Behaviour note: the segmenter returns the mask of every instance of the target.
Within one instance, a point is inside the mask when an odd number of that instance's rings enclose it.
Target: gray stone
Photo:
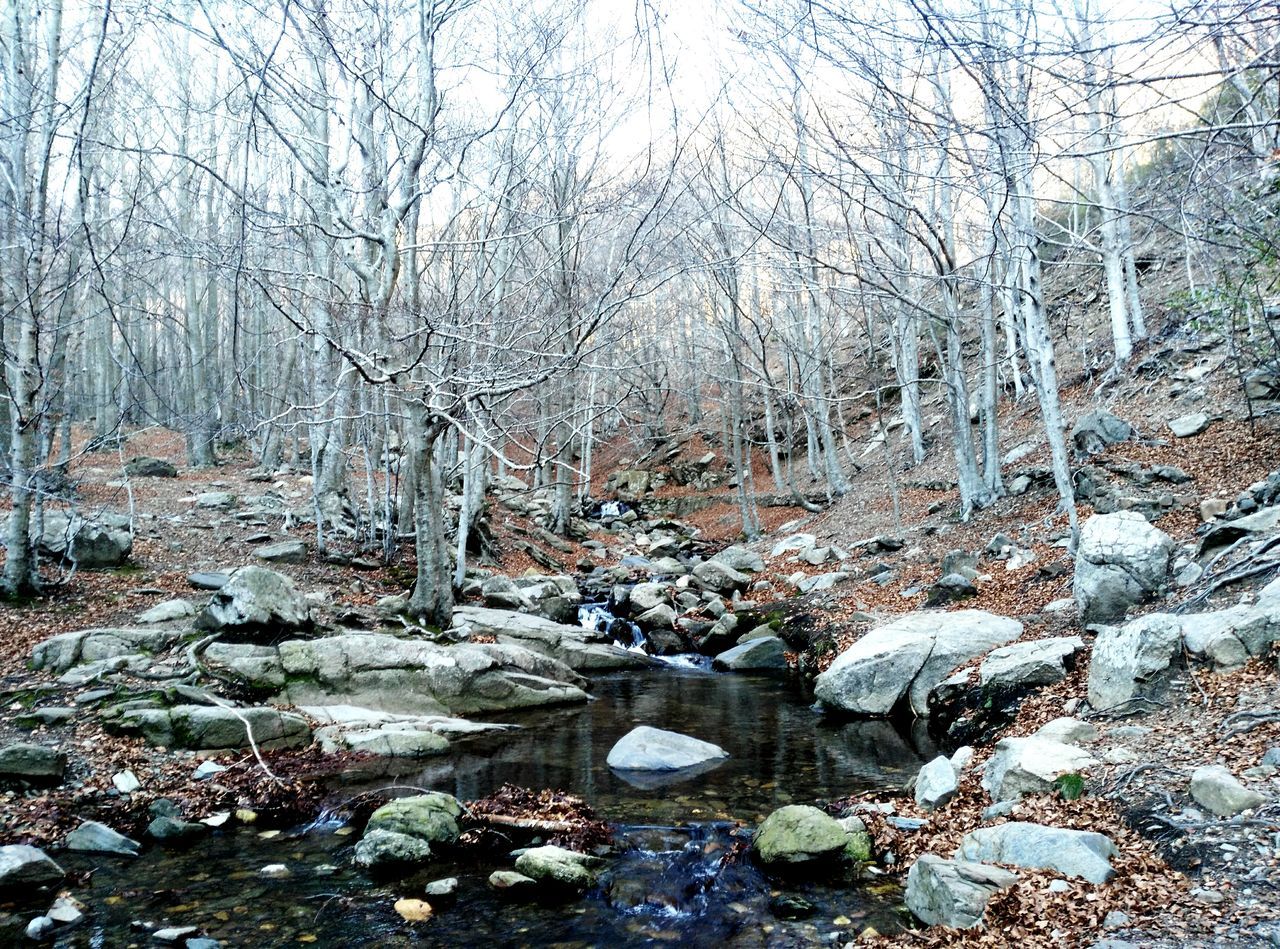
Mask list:
[[[999,741],[984,770],[982,784],[995,801],[1017,800],[1028,794],[1050,793],[1056,780],[1063,775],[1083,772],[1100,763],[1079,747],[1036,736],[1016,738],[1006,738]]]
[[[677,618],[675,610],[669,604],[661,603],[635,616],[636,623],[645,630],[670,629],[675,627]]]
[[[216,571],[202,571],[193,573],[188,576],[187,581],[193,588],[212,591],[221,589],[230,580],[230,574]]]
[[[1119,511],[1114,513],[1094,515],[1083,526],[1076,558],[1073,586],[1074,596],[1085,624],[1111,622],[1123,618],[1128,608],[1150,598],[1160,589],[1166,578],[1174,542],[1167,534],[1149,524],[1142,515],[1131,511]]]
[[[1106,411],[1098,409],[1091,412],[1080,419],[1072,430],[1071,437],[1078,452],[1087,455],[1096,454],[1108,446],[1126,441],[1132,438],[1134,433],[1130,424]]]
[[[124,471],[129,477],[144,477],[175,478],[179,475],[176,467],[168,461],[147,456],[137,456],[125,462]]]
[[[598,877],[597,870],[604,863],[601,859],[555,846],[543,846],[526,849],[515,861],[515,870],[537,882],[567,889],[584,890],[595,886]]]
[[[711,743],[670,731],[644,726],[638,726],[621,738],[610,750],[607,757],[609,767],[626,771],[673,771],[697,766],[729,756],[725,750]]]
[[[455,896],[460,882],[457,877],[449,877],[427,883],[424,888],[424,893],[430,901],[432,897],[439,899]]]
[[[421,866],[429,862],[431,857],[430,843],[422,838],[384,829],[374,829],[366,832],[355,848],[354,861],[358,866],[372,870],[383,870]]]
[[[1018,621],[977,610],[963,610],[951,612],[926,612],[909,614],[872,630],[839,655],[831,667],[815,680],[815,696],[826,706],[854,714],[881,716],[890,714],[904,699],[912,712],[919,717],[928,717],[928,693],[963,663],[1021,636],[1022,626]]]
[[[915,785],[915,801],[927,810],[933,810],[944,805],[951,800],[958,788],[958,779],[957,770],[946,756],[939,756],[922,767],[917,775]]]
[[[646,612],[669,602],[670,587],[667,583],[651,582],[637,583],[630,589],[627,600],[633,613],[637,614]]]
[[[1006,870],[971,861],[947,860],[933,854],[922,854],[908,872],[905,899],[907,908],[926,925],[940,925],[960,929],[971,928],[981,925],[986,906],[992,896],[1016,883],[1018,876]]]
[[[460,833],[459,821],[464,811],[455,798],[442,792],[429,792],[424,794],[395,799],[375,811],[371,816],[366,828],[366,836],[371,832],[377,830],[407,835],[434,844],[450,845],[456,841]]]
[[[103,514],[92,520],[86,519],[79,514],[46,510],[39,548],[47,555],[76,563],[79,567],[91,569],[118,566],[126,562],[131,552],[133,540],[129,518],[121,515]]]
[[[209,832],[210,828],[205,824],[196,822],[187,822],[171,816],[157,816],[149,823],[146,834],[155,840],[170,843],[190,840],[194,838],[203,836]]]
[[[957,573],[951,573],[944,576],[929,587],[926,600],[926,607],[938,607],[976,596],[978,591],[969,578]]]
[[[214,761],[209,760],[203,762],[197,767],[193,773],[193,778],[198,781],[207,780],[212,777],[227,770],[225,766],[221,765]]]
[[[290,578],[268,568],[250,565],[240,568],[232,573],[226,584],[214,592],[209,604],[197,619],[196,626],[213,632],[258,633],[275,636],[287,631],[307,628],[311,624],[309,605],[304,597],[299,594]]]
[[[275,563],[298,564],[305,563],[308,556],[308,545],[302,540],[290,540],[257,548],[253,554],[256,558],[265,562]]]
[[[1183,645],[1188,653],[1194,657],[1211,661],[1217,671],[1228,671],[1244,665],[1250,657],[1267,655],[1274,643],[1280,640],[1280,605],[1260,604],[1255,606],[1241,605],[1218,611],[1183,615],[1179,617],[1183,634]]]
[[[126,769],[113,775],[112,782],[115,788],[122,794],[130,794],[142,788],[141,782],[131,770]]]
[[[16,887],[36,886],[60,882],[65,876],[65,871],[42,850],[33,846],[22,844],[0,846],[0,890],[7,890]]]
[[[152,941],[164,943],[175,943],[197,934],[199,930],[197,926],[174,926],[154,930],[151,934]]]
[[[817,539],[815,535],[807,533],[797,533],[788,536],[777,542],[773,547],[770,554],[771,558],[778,558],[788,553],[804,551],[817,546]]]
[[[1072,717],[1060,717],[1047,722],[1036,731],[1035,735],[1041,738],[1071,745],[1087,743],[1097,740],[1098,734],[1096,727],[1091,724]]]
[[[65,838],[65,845],[68,850],[137,857],[140,847],[139,843],[115,831],[104,824],[94,821],[85,821]]]
[[[35,942],[43,942],[51,938],[58,925],[49,916],[39,916],[32,919],[27,925],[25,932],[28,939]]]
[[[164,601],[148,609],[138,616],[138,622],[145,624],[153,624],[170,622],[193,617],[196,613],[195,606],[188,600],[179,598]]]
[[[153,744],[171,748],[206,750],[240,749],[250,746],[249,734],[259,747],[268,749],[302,747],[311,742],[310,726],[302,716],[270,707],[227,708],[218,706],[179,705],[168,708],[147,708],[127,710],[113,727],[127,734],[140,734]]]
[[[18,783],[40,785],[51,785],[62,782],[67,762],[66,755],[59,750],[32,743],[15,743],[0,749],[0,784]]]
[[[785,657],[786,645],[782,639],[772,635],[767,635],[749,639],[741,644],[717,655],[714,660],[715,667],[736,671],[742,671],[786,668],[786,661]]]
[[[753,573],[762,572],[765,566],[763,558],[756,552],[744,547],[735,545],[721,550],[710,558],[711,562],[725,565],[740,573]]]
[[[198,493],[195,498],[195,507],[200,509],[223,510],[235,507],[237,503],[236,496],[224,490]]]
[[[1178,617],[1152,613],[1117,627],[1106,627],[1100,631],[1093,645],[1088,678],[1088,701],[1097,712],[1119,707],[1150,690],[1152,678],[1169,667],[1180,650],[1182,641],[1182,624]]]
[[[1174,418],[1168,422],[1169,429],[1177,438],[1185,438],[1197,435],[1205,431],[1211,423],[1210,417],[1204,413],[1194,413]]]
[[[724,563],[712,560],[695,565],[692,571],[692,575],[696,582],[704,589],[719,593],[728,593],[736,589],[744,589],[749,582],[749,577]]]
[[[526,892],[537,888],[537,881],[513,870],[499,870],[493,872],[487,880],[490,887],[502,893],[513,896],[522,895]]]
[[[1079,877],[1093,883],[1106,883],[1115,873],[1108,860],[1117,853],[1113,842],[1103,834],[1049,827],[1027,822],[1008,822],[1000,825],[975,829],[965,836],[955,856],[962,859],[1005,864],[1032,869],[1051,869],[1068,876]]]
[[[1086,647],[1079,637],[1072,636],[1017,643],[995,649],[983,660],[979,668],[979,683],[983,686],[1018,688],[1047,685],[1060,681],[1067,675],[1066,662]]]
[[[1198,804],[1220,817],[1229,817],[1258,807],[1267,802],[1267,797],[1248,788],[1238,781],[1226,767],[1218,765],[1198,767],[1193,773],[1190,783],[1190,794]]]

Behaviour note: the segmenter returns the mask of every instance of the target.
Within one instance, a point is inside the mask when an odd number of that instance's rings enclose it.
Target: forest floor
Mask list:
[[[75,573],[26,603],[0,606],[0,695],[0,742],[51,738],[76,750],[69,782],[58,790],[0,796],[4,842],[49,842],[84,818],[112,811],[122,832],[139,831],[147,804],[160,796],[180,800],[190,814],[249,808],[283,821],[317,806],[309,778],[341,769],[345,760],[303,751],[268,756],[281,782],[265,782],[252,755],[241,756],[214,786],[191,782],[192,752],[167,752],[107,733],[93,716],[78,716],[69,728],[19,729],[15,721],[52,678],[25,668],[34,645],[59,632],[132,623],[137,614],[160,600],[194,595],[186,576],[250,561],[259,543],[307,536],[304,524],[285,534],[219,517],[194,505],[200,492],[225,491],[243,497],[272,491],[290,506],[302,506],[311,492],[307,475],[276,473],[265,484],[249,459],[230,453],[216,469],[185,469],[181,436],[150,429],[132,435],[120,452],[78,454],[73,470],[83,508],[134,512],[137,524],[131,565],[121,570]],[[1256,766],[1267,748],[1280,745],[1280,721],[1229,737],[1222,720],[1241,708],[1280,708],[1280,680],[1273,660],[1227,675],[1191,671],[1166,704],[1130,721],[1105,723],[1112,749],[1081,802],[1039,798],[1022,803],[1012,816],[1107,832],[1119,844],[1118,879],[1102,887],[1076,882],[1060,892],[1049,890],[1044,874],[1024,874],[1018,885],[993,901],[985,931],[920,930],[894,940],[921,944],[1027,945],[1082,944],[1107,935],[1145,946],[1268,944],[1267,927],[1280,921],[1280,815],[1268,809],[1247,821],[1211,821],[1193,835],[1160,836],[1148,822],[1151,800],[1187,801],[1186,776],[1197,765],[1223,763],[1237,773]],[[920,608],[943,555],[952,550],[981,551],[998,531],[1035,553],[1035,560],[1012,571],[997,562],[978,575],[976,596],[958,605],[1025,619],[1027,637],[1088,634],[1067,614],[1046,612],[1044,607],[1071,594],[1071,558],[1061,543],[1068,527],[1048,484],[1000,501],[962,523],[940,436],[923,479],[913,471],[887,470],[868,418],[850,441],[869,446],[850,493],[819,515],[789,506],[761,508],[765,553],[780,534],[802,530],[843,548],[884,533],[904,538],[902,549],[874,555],[894,570],[891,583],[855,580],[797,602],[835,649],[805,658],[820,667],[871,626],[861,614],[883,616]],[[1134,362],[1161,366],[1159,376],[1138,371],[1101,389],[1083,380],[1063,392],[1068,419],[1103,405],[1135,426],[1138,439],[1114,446],[1096,463],[1176,464],[1190,476],[1185,501],[1156,522],[1179,543],[1193,542],[1203,528],[1197,509],[1202,498],[1232,497],[1280,466],[1280,444],[1275,417],[1251,421],[1236,395],[1236,381],[1223,369],[1178,383],[1179,374],[1213,363],[1216,351],[1151,345]],[[278,568],[330,604],[369,609],[383,596],[404,592],[412,578],[412,552],[407,545],[394,565],[351,567],[352,547],[333,563],[316,558]],[[922,850],[949,854],[960,834],[978,822],[984,803],[976,767],[967,771],[957,798],[934,815],[917,812],[909,796],[897,800],[898,814],[926,818],[926,829],[913,835],[877,825],[877,844],[893,851],[902,869]],[[514,576],[535,566],[515,542],[533,543],[571,570],[591,552],[577,543],[558,550],[539,542],[532,524],[503,510],[495,522],[502,571]],[[1006,735],[1024,734],[1077,707],[1084,693],[1087,658],[1069,678],[1025,701]],[[1029,396],[1002,417],[1002,449],[1032,442],[1016,468],[1048,464],[1033,400]],[[741,528],[735,492],[720,487],[715,502],[685,518],[712,545],[737,541]],[[180,477],[121,480],[122,460],[144,454],[179,462]],[[1218,418],[1201,436],[1174,440],[1164,426],[1168,419],[1198,409]],[[831,569],[787,564],[766,573],[758,598],[789,598],[788,574]],[[147,790],[132,796],[125,814],[110,775],[132,770]],[[615,464],[642,465],[617,449],[600,457],[602,477]],[[773,491],[766,463],[757,458],[756,491]],[[684,444],[687,459],[715,447],[694,436]],[[669,484],[658,497],[692,493]],[[1176,591],[1152,610],[1178,602]]]

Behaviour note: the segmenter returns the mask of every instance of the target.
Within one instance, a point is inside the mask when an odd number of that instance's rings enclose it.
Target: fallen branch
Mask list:
[[[1261,709],[1240,711],[1227,716],[1219,726],[1224,739],[1246,733],[1264,724],[1280,722],[1280,709]]]
[[[496,814],[480,814],[472,813],[470,819],[478,823],[508,827],[540,833],[571,833],[579,829],[579,825],[566,821],[553,821],[518,817]]]

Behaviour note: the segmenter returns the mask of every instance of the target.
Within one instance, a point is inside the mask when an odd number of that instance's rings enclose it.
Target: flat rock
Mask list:
[[[117,832],[104,824],[94,821],[85,821],[65,838],[64,844],[68,850],[136,857],[140,849],[139,843]]]
[[[220,589],[230,580],[230,573],[211,571],[199,571],[188,575],[187,582],[193,588],[212,591]]]
[[[1174,418],[1168,422],[1168,428],[1177,438],[1185,438],[1197,435],[1205,431],[1211,423],[1211,419],[1206,413],[1194,413]]]
[[[1259,807],[1268,800],[1265,796],[1246,787],[1224,766],[1214,765],[1197,768],[1193,773],[1190,783],[1190,794],[1198,804],[1220,817],[1229,817]]]
[[[180,705],[167,708],[146,708],[126,710],[113,727],[126,734],[140,734],[153,744],[167,747],[203,750],[224,750],[250,747],[249,733],[260,748],[269,749],[303,747],[311,742],[311,728],[302,716],[267,706],[238,708],[198,705]]]
[[[1095,711],[1105,711],[1119,707],[1148,692],[1152,686],[1151,679],[1171,665],[1181,649],[1183,625],[1178,617],[1160,614],[1152,614],[1132,620],[1121,626],[1105,627],[1098,634],[1093,646],[1088,677],[1088,701]]]
[[[1113,842],[1103,834],[1050,827],[1027,822],[1008,822],[996,826],[979,828],[966,834],[955,854],[956,858],[981,862],[1000,863],[1032,869],[1053,869],[1067,876],[1079,877],[1093,883],[1104,883],[1115,874],[1108,860],[1117,853]]]
[[[146,628],[99,628],[59,634],[36,645],[32,652],[32,668],[58,674],[64,673],[78,665],[99,662],[127,656],[154,655],[175,645],[181,640],[181,634],[175,630]]]
[[[65,877],[65,871],[42,850],[33,846],[22,844],[0,846],[0,890],[57,883]]]
[[[981,925],[987,904],[992,896],[1016,883],[1018,876],[1001,868],[966,860],[948,860],[928,852],[919,857],[908,872],[905,899],[907,908],[926,925],[938,925],[961,929],[971,928]]]
[[[728,753],[717,745],[677,733],[647,726],[638,726],[618,741],[609,752],[606,763],[612,768],[627,771],[675,771],[700,765],[728,757]]]
[[[931,611],[909,614],[870,631],[838,656],[830,668],[815,679],[815,696],[826,708],[860,715],[887,716],[904,702],[917,717],[928,717],[928,693],[965,662],[1018,638],[1024,629],[1018,621],[978,610],[962,610],[950,612]]]
[[[770,635],[751,639],[717,655],[713,662],[716,667],[733,671],[766,670],[774,670],[785,669],[787,665],[785,656],[786,644],[778,637]]]
[[[259,547],[253,552],[256,558],[265,562],[295,564],[305,563],[308,555],[308,545],[302,540],[291,540]]]
[[[579,891],[594,887],[598,877],[597,870],[603,863],[602,859],[555,846],[541,846],[527,849],[515,861],[515,871],[540,883]]]
[[[501,644],[519,646],[563,663],[575,671],[591,671],[598,672],[651,667],[656,662],[646,656],[609,644],[587,641],[589,631],[581,627],[556,622],[541,616],[488,608],[464,606],[454,610],[453,626],[469,628],[472,633],[491,635]]]
[[[0,748],[0,784],[18,783],[36,785],[53,785],[61,782],[67,765],[66,755],[59,750],[34,743],[16,743]]]
[[[1083,639],[1071,636],[1016,643],[993,650],[982,662],[979,668],[979,685],[1008,688],[1021,688],[1053,684],[1066,677],[1068,661],[1086,648]]]
[[[161,602],[138,615],[138,622],[148,625],[175,621],[193,617],[196,613],[196,608],[189,600],[178,598]]]

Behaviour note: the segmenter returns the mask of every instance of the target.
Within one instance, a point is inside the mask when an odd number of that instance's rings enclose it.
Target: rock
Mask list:
[[[134,773],[130,770],[125,770],[112,775],[112,782],[117,791],[123,794],[130,794],[140,789],[142,785],[140,781]]]
[[[177,631],[166,629],[101,628],[59,634],[38,644],[32,651],[32,668],[57,674],[66,672],[78,664],[90,664],[127,657],[140,658],[160,652],[177,644],[181,637]]]
[[[31,743],[17,743],[0,748],[0,784],[54,785],[61,782],[67,765],[66,755],[62,751]]]
[[[643,613],[663,605],[667,605],[669,601],[670,586],[665,583],[649,582],[635,584],[630,590],[627,601],[633,614]]]
[[[226,767],[210,760],[202,762],[195,770],[193,774],[193,778],[198,781],[207,780],[217,774],[228,770]]]
[[[537,882],[574,890],[584,890],[595,886],[597,879],[596,869],[604,862],[598,858],[575,852],[556,846],[542,846],[526,849],[515,861],[516,871]]]
[[[1069,876],[1082,878],[1092,883],[1106,883],[1115,873],[1109,862],[1116,849],[1111,839],[1100,833],[1054,828],[1027,822],[1008,822],[994,826],[979,828],[965,835],[955,856],[962,859],[1005,864],[1032,869],[1052,869]]]
[[[140,843],[120,834],[104,824],[94,821],[85,821],[65,838],[65,846],[69,850],[136,857],[140,849]]]
[[[153,941],[164,943],[175,943],[197,934],[199,930],[197,926],[176,926],[157,929],[150,934]]]
[[[915,801],[927,810],[933,810],[946,804],[954,795],[958,787],[958,779],[957,770],[946,756],[939,756],[922,767],[917,775],[915,785]]]
[[[505,895],[516,897],[525,895],[528,891],[536,889],[537,883],[532,879],[518,872],[509,870],[499,870],[492,873],[488,879],[489,886]]]
[[[303,747],[311,742],[310,726],[302,716],[270,707],[225,708],[220,706],[179,705],[168,708],[144,708],[127,710],[111,727],[125,734],[140,734],[153,744],[173,748],[204,750],[225,750],[250,747],[249,732],[260,748],[270,749]]]
[[[400,917],[409,922],[421,922],[430,919],[433,914],[433,909],[430,904],[422,900],[407,898],[402,898],[395,902],[393,908]]]
[[[725,594],[745,588],[749,582],[749,577],[724,563],[712,560],[695,565],[692,571],[692,576],[703,589]]]
[[[797,533],[788,536],[777,542],[773,547],[770,554],[771,558],[778,558],[788,553],[805,551],[817,546],[817,539],[815,535],[807,533]]]
[[[1152,614],[1130,621],[1122,626],[1103,628],[1095,640],[1090,661],[1088,680],[1088,701],[1097,712],[1114,709],[1153,689],[1152,677],[1168,668],[1182,646],[1182,624],[1177,617],[1159,614]]]
[[[147,456],[137,456],[125,462],[124,471],[129,477],[144,477],[175,478],[179,475],[176,468],[171,462]]]
[[[1190,794],[1197,803],[1219,817],[1229,817],[1258,807],[1267,802],[1266,797],[1246,787],[1238,781],[1226,767],[1217,765],[1199,767],[1194,771],[1190,783]]]
[[[430,899],[441,901],[447,900],[455,896],[457,892],[459,881],[457,877],[449,877],[427,883],[424,888],[424,894]]]
[[[481,585],[481,593],[486,607],[490,608],[507,610],[532,609],[532,603],[527,597],[523,596],[519,589],[511,579],[504,576],[493,576],[485,579]]]
[[[450,746],[448,739],[432,731],[420,729],[414,725],[391,722],[379,727],[365,728],[351,728],[333,727],[316,730],[315,737],[327,754],[343,750],[390,758],[414,758],[429,757],[446,753]]]
[[[1103,928],[1107,930],[1113,930],[1122,929],[1130,925],[1132,921],[1129,914],[1117,910],[1107,913],[1103,920]]]
[[[1244,378],[1244,389],[1248,399],[1259,400],[1268,400],[1280,397],[1280,373],[1270,369],[1263,367],[1250,371]]]
[[[938,607],[976,596],[978,592],[970,579],[958,573],[952,573],[944,576],[929,587],[926,603],[926,607]]]
[[[710,562],[723,564],[740,573],[755,573],[762,572],[765,566],[763,558],[757,553],[744,547],[735,545],[726,548],[718,552],[710,558]]]
[[[1071,745],[1091,742],[1097,740],[1098,734],[1096,727],[1089,723],[1070,717],[1061,717],[1052,720],[1040,727],[1035,733],[1036,737]]]
[[[607,757],[609,767],[624,771],[674,771],[729,757],[728,753],[714,744],[674,732],[639,725],[621,738],[610,750]]]
[[[138,616],[138,622],[145,624],[153,624],[164,623],[189,618],[196,614],[195,606],[188,600],[179,598],[164,601],[148,609]]]
[[[126,562],[131,552],[133,540],[130,519],[121,515],[103,514],[91,521],[76,513],[46,510],[39,547],[48,556],[73,562],[82,568],[91,569],[118,566]]]
[[[305,563],[308,555],[308,545],[302,540],[290,540],[257,548],[253,554],[256,558],[265,562],[275,563],[298,564]]]
[[[717,655],[714,660],[715,667],[736,671],[742,671],[786,668],[785,652],[787,647],[781,638],[770,635],[750,639],[743,643]]]
[[[1021,688],[1053,684],[1065,678],[1069,661],[1086,647],[1082,639],[1072,636],[1017,643],[992,650],[979,666],[979,685],[1005,688]]]
[[[975,609],[950,612],[926,612],[909,614],[871,631],[839,655],[829,669],[816,678],[815,695],[825,707],[854,714],[880,716],[888,715],[904,701],[918,717],[928,717],[928,693],[962,663],[1020,637],[1023,625],[1016,621]]]
[[[166,816],[157,816],[148,824],[147,835],[157,841],[166,842],[175,842],[184,841],[203,836],[209,832],[210,828],[203,823],[183,821],[174,817]]]
[[[376,871],[413,868],[428,863],[431,858],[431,849],[428,841],[415,836],[382,829],[373,829],[366,832],[355,848],[354,861],[360,867]]]
[[[1240,667],[1252,656],[1266,656],[1275,642],[1280,639],[1280,607],[1273,605],[1252,606],[1243,604],[1218,611],[1180,616],[1184,648],[1193,657],[1211,660],[1218,671],[1227,671]]]
[[[38,886],[60,882],[65,876],[65,871],[42,850],[33,846],[22,844],[0,846],[0,892],[18,887]]]
[[[1072,430],[1071,437],[1077,451],[1084,455],[1094,455],[1108,446],[1130,440],[1134,433],[1132,425],[1104,410],[1094,410],[1080,419]]]
[[[197,619],[196,626],[201,629],[249,638],[257,636],[268,638],[279,637],[280,633],[308,628],[311,623],[309,604],[298,592],[289,577],[264,567],[246,565],[232,573],[226,584],[214,592],[209,604]]]
[[[1152,526],[1140,514],[1130,511],[1093,515],[1084,524],[1076,557],[1073,592],[1084,623],[1104,623],[1123,618],[1129,607],[1148,600],[1159,590],[1167,575],[1173,541],[1167,534]]]
[[[197,494],[194,502],[197,509],[225,510],[235,507],[238,499],[233,494],[223,491],[212,491]]]
[[[867,841],[856,839],[859,834],[847,830],[836,820],[817,808],[806,805],[787,805],[776,810],[769,815],[753,835],[752,848],[757,858],[767,866],[795,867],[825,863],[846,859],[851,844],[857,849],[863,850]]]
[[[807,593],[823,591],[832,589],[838,584],[852,578],[853,574],[846,571],[833,571],[800,579],[796,586],[801,593]]]
[[[1280,746],[1273,746],[1266,751],[1262,759],[1261,764],[1265,766],[1280,767]]]
[[[27,938],[35,942],[44,942],[52,937],[57,925],[49,916],[39,916],[32,919],[27,925],[25,932]]]
[[[675,611],[669,604],[661,603],[636,616],[636,623],[645,630],[669,630],[675,628],[677,617]]]
[[[197,589],[215,591],[224,587],[230,578],[230,574],[222,572],[204,571],[191,573],[187,578],[188,584]]]
[[[1192,437],[1203,432],[1209,427],[1211,420],[1209,416],[1204,413],[1194,413],[1174,418],[1168,422],[1168,427],[1175,437],[1182,438]]]
[[[430,792],[425,794],[398,798],[378,809],[372,814],[366,828],[366,836],[370,831],[379,830],[406,835],[434,844],[452,845],[460,834],[459,820],[463,812],[462,807],[453,796],[440,792]]]
[[[467,627],[472,633],[491,635],[502,645],[521,647],[561,663],[575,671],[610,671],[651,666],[653,661],[642,655],[608,644],[587,641],[589,631],[580,626],[572,626],[554,622],[541,616],[475,607],[460,607],[454,610],[454,627]]]
[[[905,899],[907,908],[926,925],[939,925],[962,929],[980,925],[988,902],[992,896],[1016,883],[1018,877],[1009,871],[977,862],[944,859],[934,854],[925,853],[919,857],[908,872]]]
[[[1078,747],[1044,738],[1033,736],[1018,738],[1007,738],[1000,740],[984,771],[982,784],[995,801],[1017,800],[1028,794],[1040,794],[1052,791],[1055,780],[1065,774],[1082,772],[1099,764],[1097,760]]]

